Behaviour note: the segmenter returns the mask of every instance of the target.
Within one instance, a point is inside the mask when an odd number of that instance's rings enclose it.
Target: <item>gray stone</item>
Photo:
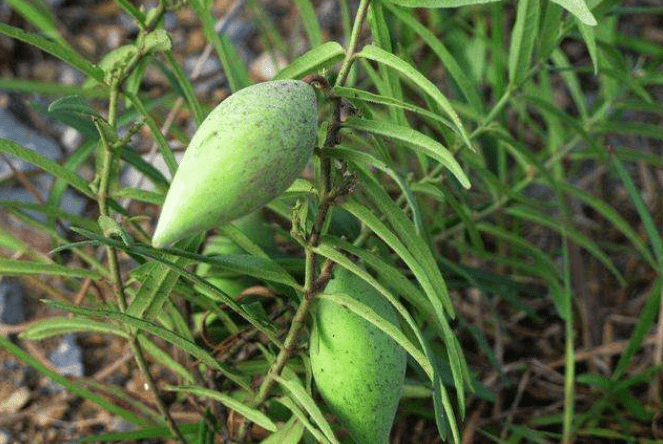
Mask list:
[[[18,324],[25,321],[26,317],[24,308],[25,304],[25,296],[23,287],[20,283],[9,280],[6,278],[0,282],[0,322],[11,325]]]
[[[51,354],[49,358],[54,366],[58,368],[61,374],[66,376],[83,377],[83,372],[82,353],[76,342],[75,335],[71,334],[64,335],[58,348]]]

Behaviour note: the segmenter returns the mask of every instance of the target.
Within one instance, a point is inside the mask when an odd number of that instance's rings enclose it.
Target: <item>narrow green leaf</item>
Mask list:
[[[71,49],[70,45],[64,39],[58,31],[55,19],[51,12],[44,3],[37,2],[33,3],[25,0],[7,0],[8,5],[21,15],[24,19],[50,38],[67,49]]]
[[[48,260],[44,258],[40,254],[35,251],[26,243],[0,226],[0,247],[4,248],[23,257],[26,255],[33,259],[47,262]]]
[[[140,282],[140,287],[133,300],[127,308],[126,313],[131,316],[148,319],[154,319],[159,313],[165,299],[169,297],[172,290],[177,282],[179,275],[175,272],[165,265],[157,262],[149,262],[143,266],[147,268]]]
[[[404,7],[415,8],[423,7],[424,8],[448,8],[479,4],[503,0],[386,0],[390,2]]]
[[[111,196],[116,199],[129,199],[134,201],[145,202],[159,206],[163,205],[165,197],[163,193],[128,187],[124,187],[112,192]]]
[[[657,260],[659,269],[658,270],[659,274],[663,274],[663,240],[661,232],[649,211],[643,199],[641,194],[633,182],[628,172],[617,155],[611,155],[612,163],[639,215],[644,227],[648,239],[651,244]]]
[[[99,279],[99,273],[95,271],[64,266],[56,264],[9,259],[0,257],[0,275],[9,276],[42,275],[57,276],[80,277],[90,277],[95,279]]]
[[[84,318],[75,318],[54,317],[46,319],[40,320],[30,325],[18,336],[22,339],[31,340],[39,340],[58,335],[63,335],[68,333],[87,332],[95,332],[105,334],[110,334],[126,338],[129,338],[128,333],[116,325]]]
[[[372,36],[372,44],[388,53],[395,53],[392,43],[391,32],[385,16],[383,2],[371,2],[367,14],[367,19]],[[376,83],[379,93],[402,101],[403,97],[402,88],[398,76],[398,72],[391,69],[386,65],[380,64],[378,67],[378,75],[384,82]],[[399,108],[387,108],[391,121],[401,125],[407,125],[407,121],[403,110]]]
[[[616,228],[621,231],[641,255],[643,259],[649,263],[653,268],[657,267],[656,261],[652,254],[648,249],[638,234],[633,228],[632,224],[622,217],[619,212],[610,206],[604,201],[567,182],[561,181],[558,185],[560,189],[587,204],[604,217]]]
[[[28,79],[10,78],[0,78],[0,89],[10,91],[39,94],[38,95],[60,97],[63,95],[80,95],[87,98],[103,98],[108,96],[107,88],[104,85],[96,88],[82,88],[81,85],[68,85],[55,82],[32,80]]]
[[[442,437],[447,437],[449,429],[451,431],[454,443],[459,444],[461,443],[460,437],[450,398],[446,389],[441,380],[440,379],[436,385],[436,389],[433,394],[436,424]],[[436,374],[441,373],[436,368]]]
[[[564,8],[575,16],[583,23],[590,26],[596,26],[597,22],[595,18],[589,9],[585,0],[551,0]]]
[[[133,148],[125,145],[121,149],[121,158],[143,175],[153,184],[155,188],[164,192],[169,188],[169,182],[165,177],[162,172],[153,165],[145,160],[142,155]]]
[[[287,285],[295,288],[299,288],[299,286],[292,276],[272,260],[262,257],[258,257],[246,254],[233,254],[235,255],[213,256],[202,256],[205,262],[219,268],[253,277]]]
[[[0,22],[0,33],[35,46],[61,60],[101,83],[104,83],[104,74],[102,70],[71,49],[56,42],[49,40],[44,37],[26,32],[18,28]]]
[[[83,163],[88,159],[90,154],[98,145],[95,139],[86,141],[69,155],[62,167],[67,170],[74,172],[78,170]],[[56,178],[50,190],[47,202],[49,206],[60,207],[64,195],[67,189],[68,185],[66,181],[60,178]],[[88,229],[93,232],[98,228],[89,226],[84,223],[74,223]],[[54,226],[54,220],[50,219],[49,224]],[[87,224],[90,223],[89,218]]]
[[[48,108],[48,112],[54,113],[67,112],[80,114],[84,116],[93,116],[101,118],[101,115],[83,98],[77,95],[73,95],[60,98],[51,103]]]
[[[447,99],[431,81],[410,64],[392,54],[372,45],[366,45],[360,52],[356,54],[356,57],[365,58],[389,66],[402,74],[405,78],[410,80],[414,85],[422,90],[432,98],[450,118],[467,147],[473,149],[468,135],[458,116]]]
[[[477,90],[477,85],[472,83],[471,79],[453,56],[447,49],[439,38],[430,30],[418,21],[411,15],[390,4],[389,2],[385,2],[385,5],[396,17],[420,36],[437,56],[440,60],[458,86],[461,92],[475,111],[481,113],[484,107],[483,102],[480,97]]]
[[[137,335],[139,342],[144,351],[153,357],[155,361],[160,363],[161,365],[170,370],[175,374],[182,378],[184,382],[192,384],[195,383],[195,378],[189,369],[187,368],[165,351],[160,348],[146,336],[141,334],[142,335]]]
[[[583,90],[581,82],[576,72],[572,68],[572,66],[567,57],[558,47],[551,53],[551,58],[560,72],[561,77],[565,82],[576,106],[581,116],[580,122],[586,122],[588,118],[588,113],[586,103],[586,96]]]
[[[431,304],[418,287],[410,280],[405,275],[401,270],[385,262],[378,254],[356,246],[346,240],[331,236],[323,236],[320,243],[319,253],[331,259],[345,267],[343,260],[336,260],[344,258],[335,249],[343,250],[350,254],[359,258],[362,264],[376,272],[382,282],[386,283],[386,288],[391,288],[412,304],[419,311],[426,314],[427,317],[434,319],[434,312]],[[386,297],[388,297],[388,293],[383,292],[380,286],[374,286],[378,291]],[[402,315],[406,319],[409,314],[406,310]],[[367,278],[366,281],[372,285],[374,280]],[[364,275],[358,274],[361,278]],[[330,252],[334,252],[333,256]]]
[[[500,0],[386,0],[390,2],[401,6],[413,8],[417,7],[434,8],[447,8],[481,4]],[[587,6],[585,0],[551,0],[569,11],[585,24],[593,26],[597,24],[596,20]]]
[[[286,79],[298,79],[308,74],[318,72],[337,63],[344,58],[345,52],[338,42],[331,41],[315,47],[293,61],[286,67],[277,73],[273,80]]]
[[[245,418],[271,432],[276,432],[277,428],[270,418],[260,411],[250,407],[238,400],[232,397],[214,390],[193,385],[181,385],[177,386],[166,386],[167,390],[179,391],[193,394],[200,397],[214,399],[230,409],[240,414]]]
[[[663,283],[663,278],[660,274],[651,288],[651,293],[645,304],[642,308],[639,319],[632,332],[626,348],[620,356],[611,377],[611,381],[617,381],[622,378],[629,367],[636,352],[640,349],[645,338],[648,335],[657,319],[662,313],[659,313]]]
[[[29,163],[39,167],[45,171],[65,181],[82,193],[91,198],[95,198],[95,195],[89,187],[87,181],[77,174],[61,166],[56,162],[33,150],[26,148],[12,140],[0,137],[0,152],[19,158]]]
[[[98,231],[98,227],[96,223],[90,219],[66,211],[61,208],[62,207],[45,204],[7,200],[0,200],[0,208],[3,208],[19,210],[23,212],[28,211],[33,211],[38,212],[50,218],[56,218],[82,227],[92,231]]]
[[[617,279],[622,286],[626,285],[625,279],[617,269],[610,258],[604,253],[592,239],[582,234],[575,230],[566,230],[567,236],[575,243],[586,250],[602,263]],[[561,233],[564,231],[564,227],[561,226],[558,219],[554,217],[546,215],[529,207],[524,207],[514,206],[506,209],[506,213],[512,216],[540,224]]]
[[[305,413],[297,404],[292,397],[286,396],[278,398],[278,402],[287,408],[293,413],[293,417],[297,419],[313,437],[317,443],[326,444],[330,444],[330,440],[326,439],[322,432],[311,423]]]
[[[124,242],[100,236],[95,233],[79,228],[72,228],[72,230],[81,234],[90,239],[97,244],[108,245],[131,254],[135,254],[149,258],[164,264],[171,269],[177,272],[183,277],[194,284],[199,286],[219,299],[235,312],[246,320],[277,346],[282,347],[281,343],[269,326],[263,325],[254,315],[247,311],[234,300],[204,279],[166,258],[165,254],[171,255],[199,262],[205,262],[218,265],[219,261],[206,256],[188,252],[180,249],[171,248],[157,250],[145,244],[135,244],[129,248]],[[299,291],[303,291],[293,278],[275,263],[261,258],[254,258],[259,264],[267,264],[275,272],[267,274],[277,277],[279,283],[286,275],[289,279],[287,285]],[[239,268],[231,266],[237,261],[231,260],[226,269],[248,275],[261,274],[261,270],[253,270],[250,265]],[[205,307],[213,311],[213,307]]]
[[[336,304],[349,310],[364,319],[389,336],[412,356],[427,374],[432,378],[432,368],[428,359],[402,332],[398,327],[380,316],[370,307],[358,301],[352,297],[346,294],[329,294],[323,293],[318,295],[318,299],[324,299],[329,300]]]
[[[442,330],[442,337],[445,343],[457,391],[459,405],[461,412],[465,410],[464,386],[470,381],[468,368],[458,340],[449,325],[445,313],[454,318],[454,311],[445,282],[428,244],[416,233],[412,224],[403,212],[391,199],[382,187],[369,175],[362,171],[358,173],[361,186],[377,207],[380,214],[384,215],[400,237],[400,242],[394,243],[395,237],[371,212],[360,206],[354,206],[355,210],[363,215],[359,218],[370,227],[374,227],[378,229],[376,233],[393,249],[397,246],[399,256],[410,268],[417,278],[433,306],[437,320]],[[355,205],[350,201],[343,205],[349,210],[348,205]],[[402,243],[408,246],[405,250]]]
[[[537,54],[536,56],[538,60],[547,60],[554,49],[562,38],[563,34],[560,24],[563,23],[562,16],[564,12],[562,8],[557,4],[549,1],[544,3],[545,6],[543,16],[541,19],[541,28],[539,34],[539,41],[536,48]]]
[[[539,0],[519,0],[518,5],[515,23],[511,35],[511,44],[509,54],[509,76],[511,85],[516,86],[523,81],[529,71],[534,44],[539,26],[540,4]]]
[[[142,427],[138,430],[134,430],[125,432],[119,432],[101,433],[77,438],[75,443],[91,443],[95,444],[104,443],[115,443],[119,442],[130,443],[135,443],[142,442],[142,440],[153,441],[159,438],[171,439],[175,438],[167,426],[160,426],[158,427]],[[199,427],[199,423],[191,423],[189,424],[178,424],[178,427],[185,436],[194,435]]]
[[[225,34],[220,34],[216,31],[214,17],[207,6],[206,0],[193,0],[189,2],[195,11],[197,16],[202,23],[205,36],[207,41],[211,42],[220,61],[232,92],[235,92],[251,84],[247,69],[233,44]]]
[[[364,171],[359,171],[361,185],[377,208],[379,213],[385,216],[394,229],[396,235],[369,210],[363,207],[362,213],[368,216],[369,220],[360,219],[364,222],[371,222],[375,227],[380,229],[380,233],[375,233],[391,246],[397,246],[401,251],[396,251],[407,264],[406,257],[410,262],[412,272],[417,275],[417,279],[424,289],[436,309],[436,313],[440,315],[445,312],[454,318],[454,308],[448,293],[447,287],[429,246],[422,237],[417,235],[414,227],[403,211],[399,208],[376,180]],[[442,316],[441,321],[446,318]],[[378,224],[374,224],[377,219]]]
[[[434,159],[446,167],[458,180],[465,189],[470,188],[470,182],[459,164],[449,151],[441,144],[432,138],[409,127],[397,125],[386,121],[368,120],[355,117],[350,117],[342,124],[345,127],[386,137],[396,140]]]
[[[246,380],[230,371],[227,366],[219,362],[208,352],[201,347],[185,338],[163,327],[152,322],[136,318],[120,312],[107,310],[92,310],[81,307],[50,300],[45,300],[44,303],[53,308],[92,318],[109,319],[144,332],[149,333],[162,339],[165,341],[174,345],[197,359],[202,363],[219,372],[226,377],[251,394],[251,388]]]
[[[594,69],[594,75],[598,75],[599,63],[599,59],[596,40],[595,29],[592,27],[595,25],[591,25],[584,23],[580,23],[579,28],[583,37],[583,39],[586,45],[591,58]]]
[[[275,379],[291,396],[298,404],[302,406],[320,429],[327,440],[333,444],[340,444],[336,438],[329,424],[323,415],[316,403],[311,396],[305,389],[298,380],[292,379],[287,379],[276,376]]]
[[[347,160],[359,165],[363,165],[367,169],[375,168],[384,172],[396,182],[403,192],[412,212],[413,221],[417,231],[421,236],[424,231],[420,209],[416,200],[408,183],[386,164],[368,153],[360,151],[340,145],[338,145],[331,149],[322,149],[321,154],[330,157]]]
[[[315,48],[319,46],[323,43],[323,35],[319,24],[317,15],[311,0],[294,0],[294,2],[297,6],[299,10],[301,18],[301,22],[303,25],[311,47]]]
[[[143,118],[156,142],[160,153],[162,155],[171,175],[173,177],[177,169],[178,165],[172,150],[169,146],[160,128],[152,116],[148,112],[143,103],[136,95],[128,91],[124,91],[124,95],[132,104]]]
[[[197,126],[201,124],[205,118],[205,114],[196,94],[195,89],[193,85],[176,59],[172,50],[169,50],[164,53],[174,74],[174,77],[177,82],[177,86],[181,90],[186,101],[193,114],[193,119]]]
[[[452,126],[450,121],[435,113],[410,103],[404,102],[395,98],[383,95],[373,93],[359,89],[340,86],[335,86],[333,89],[334,94],[340,97],[344,97],[353,100],[359,100],[365,102],[383,105],[390,107],[397,107],[417,114],[421,116],[451,128]]]
[[[116,0],[117,3],[131,16],[135,19],[141,24],[144,25],[146,20],[145,16],[142,11],[137,8],[128,0]]]
[[[302,438],[305,426],[294,414],[277,432],[264,439],[260,444],[298,444]]]
[[[227,223],[220,227],[219,230],[220,234],[226,237],[250,255],[265,259],[270,260],[269,255],[257,244],[248,236],[238,228],[231,223]]]

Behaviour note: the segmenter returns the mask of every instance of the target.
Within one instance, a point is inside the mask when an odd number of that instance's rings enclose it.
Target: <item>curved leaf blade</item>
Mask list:
[[[336,438],[329,424],[314,400],[298,380],[294,379],[288,379],[276,376],[274,379],[291,395],[291,398],[304,408],[323,433],[326,439],[333,444],[340,444]]]
[[[384,121],[370,120],[354,117],[350,117],[343,124],[344,127],[367,132],[392,139],[402,143],[434,159],[446,167],[458,180],[464,188],[469,189],[471,185],[467,177],[459,164],[446,147],[430,137],[411,128]]]
[[[104,84],[104,74],[101,69],[68,47],[62,46],[58,43],[41,36],[24,31],[21,29],[0,22],[0,33],[32,45],[56,57],[101,83]]]
[[[49,337],[71,333],[86,332],[95,332],[105,334],[110,334],[119,336],[129,339],[128,333],[116,325],[84,318],[66,318],[58,316],[38,321],[32,324],[18,336],[22,339],[33,340],[41,340]]]
[[[387,0],[390,2],[405,7],[413,8],[417,7],[434,8],[448,8],[487,3],[502,0]],[[564,8],[578,18],[581,22],[591,26],[596,26],[597,22],[584,0],[551,0]]]
[[[47,172],[65,181],[79,191],[89,197],[94,198],[96,197],[89,187],[87,181],[77,174],[63,167],[56,162],[37,152],[27,148],[12,140],[0,137],[0,152],[19,158],[42,169]]]
[[[367,45],[361,51],[356,54],[356,57],[366,58],[388,66],[399,72],[432,98],[450,118],[464,142],[468,147],[472,147],[469,137],[460,119],[448,100],[432,82],[410,64],[396,56],[373,45]]]
[[[211,389],[194,385],[182,385],[178,386],[166,386],[167,390],[186,392],[201,397],[214,399],[230,409],[244,416],[245,418],[269,431],[273,432],[277,432],[277,427],[270,418],[260,411],[250,407],[237,400],[227,395]]]
[[[290,63],[289,65],[277,73],[273,80],[286,79],[297,79],[311,73],[316,72],[322,69],[333,65],[341,60],[344,56],[345,52],[338,42],[327,42],[310,50]]]
[[[99,273],[93,270],[90,270],[68,267],[56,264],[18,260],[4,258],[0,258],[0,275],[9,276],[42,275],[77,277],[90,277],[96,279],[100,278]]]

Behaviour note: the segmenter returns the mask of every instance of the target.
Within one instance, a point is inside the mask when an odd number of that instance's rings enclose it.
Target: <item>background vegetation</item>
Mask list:
[[[662,442],[661,412],[663,227],[663,106],[663,9],[652,2],[523,0],[475,4],[471,1],[213,1],[134,3],[122,0],[100,4],[72,1],[51,7],[40,1],[10,0],[3,12],[1,90],[47,130],[61,135],[73,127],[79,134],[57,162],[11,139],[0,138],[3,162],[22,160],[39,168],[25,173],[15,168],[2,185],[19,184],[36,196],[33,203],[2,198],[0,273],[4,279],[19,279],[29,290],[35,322],[2,328],[3,361],[31,366],[40,376],[16,380],[30,389],[28,400],[0,417],[0,425],[22,442],[104,441],[145,442],[348,442],[347,435],[317,396],[307,357],[307,297],[320,297],[333,263],[360,274],[401,310],[401,328],[389,331],[410,352],[406,384],[392,436],[394,442]],[[320,94],[321,142],[303,178],[261,212],[258,230],[225,225],[207,235],[235,245],[232,254],[212,257],[203,250],[210,240],[201,234],[162,251],[151,248],[150,237],[177,158],[208,111],[229,93],[272,75],[282,79],[321,73],[334,87],[328,96]],[[85,376],[75,378],[60,376],[45,357],[56,336],[75,332],[85,354]],[[86,198],[85,210],[76,215],[60,206],[67,188]],[[219,60],[219,69],[206,75],[186,64],[191,51],[201,60]],[[214,286],[214,278],[230,278],[244,291],[237,299]],[[56,400],[63,408],[41,423],[34,413]],[[233,40],[230,28],[237,16],[253,27]],[[246,47],[277,68],[266,73],[246,55]],[[93,30],[120,23],[129,24],[113,38]],[[139,172],[146,187],[123,180],[126,168]],[[67,389],[65,394],[44,391],[44,376]],[[36,180],[54,178],[44,194],[35,189]],[[56,75],[66,67],[76,68],[73,81]],[[39,76],[45,62],[56,70]],[[352,309],[370,317],[364,306]],[[156,156],[165,168],[152,166]]]

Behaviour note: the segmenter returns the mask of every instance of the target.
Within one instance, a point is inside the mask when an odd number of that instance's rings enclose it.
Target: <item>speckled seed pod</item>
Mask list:
[[[233,94],[216,107],[208,116],[195,134],[171,183],[153,238],[153,245],[158,248],[163,247],[187,236],[229,222],[258,209],[286,190],[300,173],[310,158],[317,136],[317,108],[314,90],[309,84],[294,79],[261,83],[243,89]]]
[[[314,309],[314,325],[310,341],[310,356],[313,376],[320,393],[327,404],[358,444],[387,444],[402,391],[406,366],[406,351],[392,339],[367,321],[334,302],[320,299]],[[344,293],[370,307],[378,314],[390,322],[397,324],[397,316],[392,306],[367,283],[344,269],[339,269],[324,291],[329,294]]]

